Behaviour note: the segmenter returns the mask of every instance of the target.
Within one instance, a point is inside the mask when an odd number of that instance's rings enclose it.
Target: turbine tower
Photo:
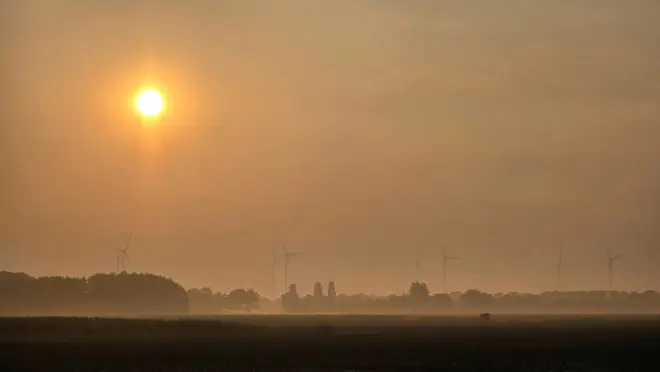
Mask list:
[[[129,261],[128,250],[132,237],[132,233],[130,233],[126,243],[125,244],[123,248],[116,249],[119,253],[118,257],[117,258],[117,269],[118,273],[126,271],[126,265]],[[120,270],[121,267],[121,272]]]
[[[612,256],[607,249],[604,249],[605,252],[608,258],[608,288],[611,292],[612,289],[613,277],[614,266],[614,262],[622,256],[620,255]]]
[[[557,278],[555,287],[555,291],[558,291],[560,287],[561,281],[562,272],[563,264],[563,246],[560,250],[559,259],[557,263],[554,267],[557,271]]]
[[[288,291],[288,269],[289,263],[291,258],[297,255],[301,254],[301,252],[291,252],[289,251],[284,243],[283,239],[280,239],[283,251],[284,251],[284,277],[285,291]]]
[[[271,281],[272,279],[272,290],[274,294],[277,294],[276,285],[276,275],[277,257],[277,253],[273,251],[273,258],[270,265],[271,265],[272,276]]]
[[[447,262],[451,260],[456,260],[460,258],[461,257],[452,256],[448,256],[444,248],[442,248],[443,258],[443,292],[446,293],[446,280],[447,266]]]

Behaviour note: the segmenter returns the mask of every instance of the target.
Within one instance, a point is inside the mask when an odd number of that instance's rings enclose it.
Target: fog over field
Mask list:
[[[622,257],[615,264],[614,289],[625,290],[660,289],[660,2],[654,0],[423,1],[361,0],[305,1],[3,0],[0,7],[0,270],[45,275],[87,276],[116,270],[116,251],[132,231],[129,270],[169,276],[187,288],[207,286],[222,291],[238,287],[271,291],[273,253],[280,254],[276,286],[284,292],[280,235],[290,250],[304,252],[290,261],[289,278],[305,294],[315,281],[335,281],[341,293],[401,293],[415,280],[425,280],[433,293],[442,290],[442,248],[461,259],[448,263],[447,290],[542,292],[554,288],[559,250],[564,249],[563,289],[608,289],[607,250]],[[159,87],[168,101],[160,125],[145,127],[135,113],[132,98],[144,83]]]

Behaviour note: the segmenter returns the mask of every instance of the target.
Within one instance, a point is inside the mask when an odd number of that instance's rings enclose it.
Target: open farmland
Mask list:
[[[290,316],[225,316],[227,317],[148,319],[56,318],[5,318],[0,320],[0,360],[4,371],[191,371],[256,370],[402,370],[509,371],[644,371],[660,349],[660,318],[652,316],[494,316],[491,321],[470,317],[324,315]]]

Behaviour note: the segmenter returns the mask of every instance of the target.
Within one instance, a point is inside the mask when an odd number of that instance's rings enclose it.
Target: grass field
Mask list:
[[[328,315],[230,315],[218,317],[188,317],[160,319],[44,318],[0,318],[0,371],[169,371],[278,370],[369,370],[526,371],[651,371],[660,349],[660,316],[532,316],[494,315],[491,321],[471,317]]]

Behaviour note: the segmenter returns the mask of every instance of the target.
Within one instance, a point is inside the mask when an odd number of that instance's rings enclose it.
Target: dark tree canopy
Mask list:
[[[97,274],[89,278],[51,277],[32,278],[24,274],[0,273],[0,314],[5,315],[128,315],[157,314],[186,314],[188,310],[188,301],[185,290],[181,286],[170,279],[149,274]]]

